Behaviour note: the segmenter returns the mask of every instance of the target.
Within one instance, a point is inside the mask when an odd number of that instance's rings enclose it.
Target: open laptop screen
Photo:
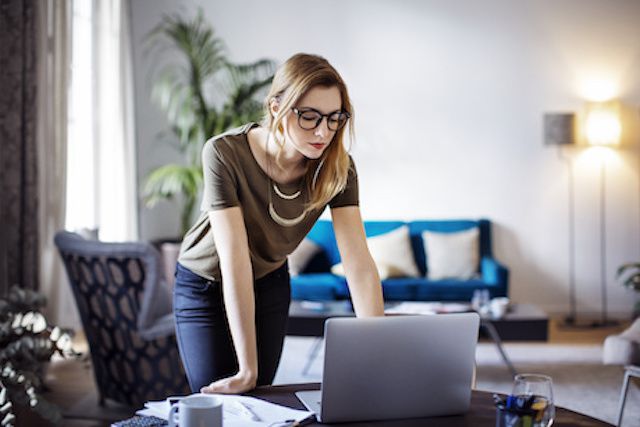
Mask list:
[[[401,418],[413,418],[464,413],[469,409],[476,347],[478,336],[479,318],[476,313],[448,314],[420,316],[397,316],[359,319],[355,318],[336,318],[327,320],[325,324],[325,355],[319,419],[323,422],[333,422],[379,420]],[[301,399],[318,401],[317,392],[315,398],[308,392],[298,394]]]

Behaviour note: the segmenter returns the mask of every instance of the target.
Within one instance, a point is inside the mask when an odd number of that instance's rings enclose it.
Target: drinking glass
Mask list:
[[[534,405],[544,409],[539,416],[534,419],[533,425],[537,427],[548,427],[552,425],[555,415],[555,409],[553,401],[552,379],[549,376],[537,374],[520,374],[515,376],[512,395],[529,399],[534,396]]]

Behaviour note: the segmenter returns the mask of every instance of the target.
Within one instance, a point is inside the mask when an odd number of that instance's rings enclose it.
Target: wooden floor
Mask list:
[[[47,372],[46,383],[50,390],[43,394],[48,401],[55,404],[62,409],[63,421],[60,425],[67,427],[109,427],[115,421],[126,419],[132,416],[137,408],[128,408],[109,402],[101,408],[98,404],[98,396],[94,381],[88,350],[87,340],[80,332],[74,339],[74,349],[84,355],[78,360],[67,360],[57,359],[52,362]],[[17,422],[16,427],[48,427],[53,425],[37,415],[23,411],[17,411]]]
[[[568,344],[572,343],[581,344],[601,344],[608,335],[616,334],[621,332],[630,326],[631,321],[621,321],[617,324],[612,326],[603,327],[563,326],[563,320],[551,318],[549,324],[549,343],[562,344]]]
[[[62,425],[70,427],[109,427],[112,421],[125,419],[133,415],[135,408],[126,408],[108,402],[104,408],[97,405],[97,395],[90,364],[86,355],[83,359],[70,361],[66,360],[59,360],[52,362],[48,371],[46,383],[51,390],[43,395],[50,401],[62,408],[65,418]],[[599,328],[565,328],[558,319],[551,319],[549,328],[549,343],[566,343],[595,344],[602,343],[606,336],[623,331],[631,322],[624,322],[616,326]],[[49,426],[45,421],[38,417],[22,411],[17,411],[18,419],[17,426]],[[86,354],[87,347],[86,340],[81,336],[77,336],[75,349]]]

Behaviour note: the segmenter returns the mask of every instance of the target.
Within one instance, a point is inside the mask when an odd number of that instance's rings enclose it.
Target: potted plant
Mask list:
[[[153,207],[157,202],[181,196],[182,205],[180,222],[182,235],[187,231],[195,214],[203,180],[201,162],[201,151],[206,139],[247,122],[260,120],[262,112],[262,98],[273,77],[275,66],[273,61],[264,58],[249,64],[237,65],[228,60],[222,40],[216,37],[213,29],[204,20],[202,10],[190,21],[178,15],[165,15],[162,20],[148,35],[151,47],[163,53],[170,51],[177,53],[180,62],[170,64],[162,68],[152,87],[152,98],[166,114],[176,147],[185,163],[171,163],[156,168],[147,176],[143,191],[147,207]]]
[[[637,292],[640,292],[640,263],[636,262],[637,263],[627,263],[620,266],[617,271],[616,276],[621,282],[624,286]],[[636,301],[634,308],[633,317],[635,318],[640,316],[640,301]]]
[[[58,425],[62,419],[59,408],[41,397],[40,393],[45,390],[44,379],[45,366],[56,353],[64,357],[79,356],[71,347],[71,331],[48,324],[42,313],[46,300],[44,296],[34,291],[13,286],[6,297],[0,299],[0,426],[11,426],[15,424],[14,404],[18,404],[36,412],[42,417]]]

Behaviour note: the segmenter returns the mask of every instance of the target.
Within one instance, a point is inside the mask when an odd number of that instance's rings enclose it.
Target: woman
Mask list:
[[[273,381],[282,351],[290,300],[290,285],[286,259],[312,227],[326,206],[330,206],[336,237],[349,285],[355,312],[358,317],[383,315],[383,301],[379,276],[368,250],[358,204],[358,188],[355,168],[343,145],[345,127],[352,113],[347,88],[338,73],[325,59],[315,55],[297,54],[286,61],[276,73],[265,103],[265,118],[262,125],[251,123],[208,140],[203,150],[204,190],[201,216],[184,238],[177,268],[174,303],[178,344],[191,389],[208,393],[240,393]]]

